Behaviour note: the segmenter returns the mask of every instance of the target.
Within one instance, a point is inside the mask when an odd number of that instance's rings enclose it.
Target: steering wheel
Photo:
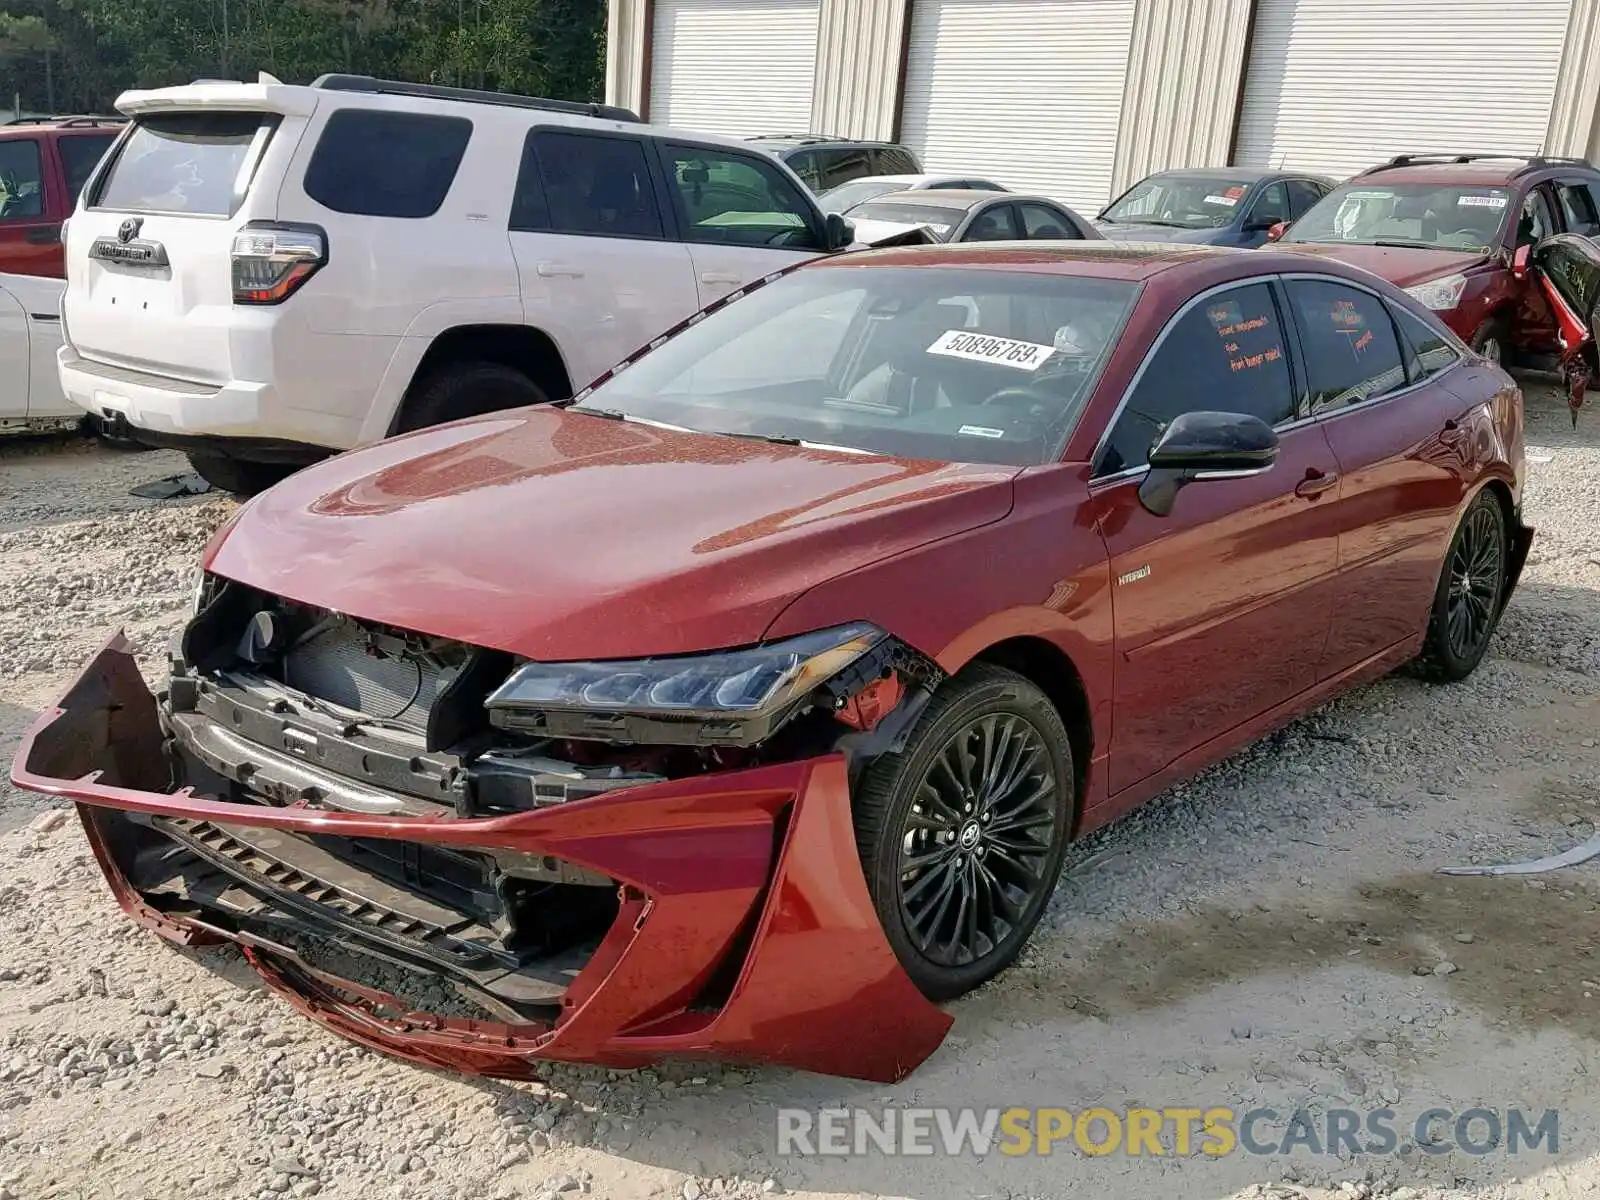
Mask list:
[[[993,393],[981,402],[982,407],[1025,403],[1035,405],[1047,402],[1047,397],[1031,386],[1011,386]]]

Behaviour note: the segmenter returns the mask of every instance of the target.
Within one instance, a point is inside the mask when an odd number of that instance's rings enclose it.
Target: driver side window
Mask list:
[[[1254,415],[1274,426],[1295,418],[1297,405],[1277,305],[1270,285],[1258,282],[1221,292],[1202,300],[1175,321],[1150,356],[1096,461],[1094,474],[1099,478],[1146,466],[1150,448],[1170,422],[1186,412],[1217,411]]]
[[[1535,189],[1527,195],[1518,229],[1517,245],[1535,245],[1555,232],[1553,219],[1548,201],[1542,189]]]
[[[822,249],[812,225],[812,210],[789,179],[771,164],[703,147],[668,146],[666,156],[668,173],[677,196],[686,242],[791,249]]]

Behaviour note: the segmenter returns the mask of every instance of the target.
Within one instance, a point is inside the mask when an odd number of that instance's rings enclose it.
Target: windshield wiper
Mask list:
[[[718,435],[722,436],[767,442],[774,444],[798,446],[802,445],[802,439],[791,435],[781,434],[763,434],[748,432],[712,431]]]
[[[604,419],[624,421],[628,419],[627,414],[619,410],[587,407],[574,405],[569,401],[567,405],[571,411]]]
[[[1369,243],[1375,246],[1389,248],[1413,248],[1432,249],[1439,248],[1428,243],[1414,241],[1386,240],[1379,239]]]

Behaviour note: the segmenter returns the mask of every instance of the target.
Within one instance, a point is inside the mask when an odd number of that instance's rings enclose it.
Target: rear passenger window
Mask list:
[[[529,136],[513,214],[513,229],[544,228],[554,233],[653,239],[664,237],[664,226],[643,142],[630,138],[536,130]]]
[[[68,206],[74,206],[90,175],[115,139],[115,134],[82,134],[59,138],[57,147],[62,159],[68,187]]]
[[[787,166],[814,192],[819,193],[824,190],[820,183],[820,175],[816,155],[808,150],[789,155],[784,160]]]
[[[0,221],[20,220],[41,217],[44,211],[44,201],[40,147],[37,141],[31,138],[0,140]]]
[[[451,188],[474,128],[466,118],[348,108],[335,112],[328,120],[306,170],[304,189],[308,196],[330,210],[353,215],[417,219],[435,214]]]
[[[1024,203],[1018,206],[1025,238],[1036,240],[1081,240],[1075,226],[1064,216],[1040,205]]]
[[[817,152],[819,166],[817,187],[819,191],[825,191],[851,181],[874,173],[866,149],[849,148],[822,152]]]
[[[1572,183],[1556,183],[1555,188],[1568,231],[1580,235],[1593,238],[1600,232],[1600,218],[1597,214],[1594,199],[1589,189],[1580,184]]]
[[[1333,283],[1292,280],[1286,286],[1299,327],[1308,389],[1307,405],[1312,416],[1382,396],[1407,386],[1407,377],[1395,331],[1384,303],[1372,294]]]
[[[904,149],[897,147],[884,147],[872,151],[875,164],[872,174],[880,175],[920,174],[919,165],[914,157]]]
[[[1274,426],[1296,416],[1294,392],[1277,306],[1268,284],[1251,284],[1224,292],[1197,304],[1173,325],[1146,365],[1116,423],[1095,467],[1097,476],[1110,475],[1147,465],[1149,449],[1173,419],[1190,411],[1224,411],[1253,415]]]
[[[1459,360],[1458,353],[1444,336],[1410,313],[1397,307],[1390,308],[1400,331],[1406,355],[1408,377],[1415,383],[1439,373]]]

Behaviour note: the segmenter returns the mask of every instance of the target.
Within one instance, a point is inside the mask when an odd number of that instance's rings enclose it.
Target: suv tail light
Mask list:
[[[281,303],[297,290],[329,260],[326,233],[318,226],[267,222],[253,222],[243,227],[234,238],[231,255],[233,298],[235,304],[272,305]]]

